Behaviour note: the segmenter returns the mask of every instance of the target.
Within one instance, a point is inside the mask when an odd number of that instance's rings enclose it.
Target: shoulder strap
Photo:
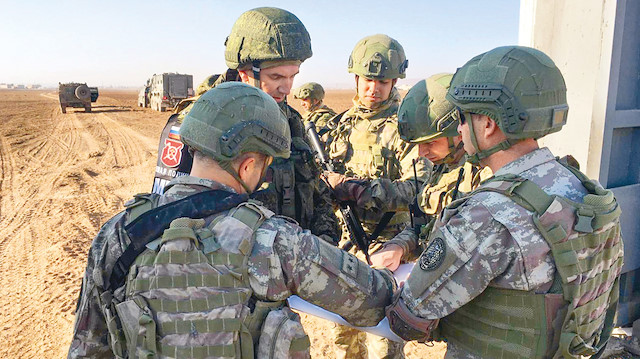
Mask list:
[[[510,198],[520,205],[529,210],[541,215],[546,211],[553,201],[553,197],[542,190],[538,185],[531,181],[516,175],[510,175],[495,176],[484,182],[482,186],[473,191],[472,194],[482,192],[490,191],[500,193]]]
[[[168,228],[171,222],[179,217],[202,218],[233,208],[248,200],[246,193],[241,195],[221,190],[212,190],[198,193],[176,201],[149,210],[126,223],[118,222],[115,226],[124,227],[123,231],[130,241],[129,245],[115,263],[106,283],[106,289],[114,290],[123,285],[127,274],[136,257],[145,250],[147,244],[162,235],[163,231]]]

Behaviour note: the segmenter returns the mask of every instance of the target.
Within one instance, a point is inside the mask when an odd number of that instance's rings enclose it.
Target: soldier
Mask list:
[[[334,191],[341,200],[357,202],[358,207],[376,211],[407,210],[413,201],[416,205],[414,216],[415,228],[407,228],[392,240],[385,243],[382,249],[371,256],[372,263],[395,270],[402,261],[406,262],[415,260],[421,252],[417,237],[423,231],[427,233],[438,213],[452,201],[454,195],[469,192],[479,184],[480,180],[490,177],[490,169],[482,169],[465,162],[465,154],[461,137],[458,133],[459,114],[455,106],[445,99],[453,74],[442,73],[434,75],[425,80],[420,81],[411,88],[403,100],[398,111],[398,126],[401,140],[418,145],[419,155],[431,161],[435,166],[428,182],[425,183],[418,197],[402,192],[407,186],[401,186],[399,182],[384,178],[376,179],[366,182],[344,178]],[[424,225],[424,229],[417,225],[421,216]],[[422,215],[417,215],[418,210]]]
[[[414,177],[412,160],[418,159],[418,147],[400,140],[396,115],[400,99],[395,85],[398,78],[404,78],[408,62],[403,49],[399,42],[386,35],[379,34],[363,38],[357,43],[349,59],[348,72],[355,74],[357,92],[353,100],[354,106],[340,117],[337,128],[330,133],[329,156],[339,174],[366,180],[385,178],[394,181],[400,180],[399,186],[407,187],[403,190],[410,197],[415,196],[415,184],[407,180]],[[390,358],[403,356],[403,344],[392,342],[386,339],[367,334],[367,348],[363,348],[364,335],[353,329],[339,326],[336,330],[339,355],[349,357],[360,355],[366,357],[367,349],[370,357]],[[375,211],[355,208],[366,234],[379,242],[393,238],[410,221],[407,209],[395,212]],[[430,165],[426,159],[422,158],[417,163],[417,178],[420,183],[425,182]],[[337,185],[332,180],[343,176],[328,173],[328,178],[331,185]]]
[[[335,128],[336,124],[330,121],[336,116],[336,112],[323,103],[325,92],[323,88],[319,83],[311,82],[303,85],[294,91],[294,98],[301,100],[302,106],[306,111],[303,118],[305,126],[311,121],[315,126],[316,130],[321,137],[329,131]]]
[[[269,189],[256,194],[263,203],[274,212],[293,218],[303,227],[329,241],[341,237],[338,221],[334,214],[328,189],[325,183],[319,179],[319,172],[305,138],[304,130],[300,114],[287,104],[286,99],[302,62],[312,55],[310,37],[304,25],[294,14],[278,8],[264,7],[250,10],[242,14],[236,21],[225,43],[225,59],[229,68],[224,74],[209,76],[198,88],[198,92],[203,92],[224,82],[239,81],[260,88],[276,100],[289,121],[292,140],[292,156],[287,159],[275,159],[267,174]],[[180,142],[178,135],[181,119],[191,109],[189,105],[179,114],[172,116],[165,128],[160,144],[159,157],[153,193],[161,193],[168,179],[189,173],[191,159],[186,146]],[[178,154],[166,160],[168,154]],[[167,162],[173,167],[167,168]]]
[[[430,235],[428,245],[387,313],[392,329],[400,336],[408,340],[445,339],[448,344],[447,358],[577,358],[594,355],[604,348],[612,329],[618,295],[618,277],[622,267],[623,253],[619,220],[620,210],[612,193],[574,168],[558,161],[547,148],[539,148],[536,139],[561,130],[567,119],[566,87],[562,74],[550,58],[540,51],[528,47],[510,46],[497,48],[473,58],[457,71],[446,98],[461,109],[459,129],[469,161],[490,167],[494,175],[465,198],[451,203],[438,218]]]
[[[69,357],[188,357],[192,358],[219,357],[263,358],[272,357],[309,357],[309,340],[302,328],[298,316],[288,309],[285,299],[294,294],[340,315],[355,325],[366,326],[374,325],[384,317],[384,307],[389,304],[396,283],[389,271],[372,269],[349,254],[328,244],[285,217],[278,216],[246,195],[258,188],[273,157],[290,156],[290,132],[287,121],[275,100],[257,88],[242,83],[225,83],[202,95],[188,113],[180,130],[181,138],[195,154],[191,175],[177,178],[169,184],[163,195],[139,195],[127,204],[127,209],[114,217],[103,226],[92,244],[78,306],[76,322]]]

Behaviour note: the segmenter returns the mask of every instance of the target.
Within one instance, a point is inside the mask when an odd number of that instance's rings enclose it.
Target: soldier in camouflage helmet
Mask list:
[[[386,35],[379,34],[365,37],[356,44],[349,58],[348,71],[354,74],[357,92],[353,100],[354,107],[340,115],[336,129],[330,132],[329,157],[333,162],[337,172],[327,174],[328,181],[335,188],[349,176],[363,181],[383,178],[393,181],[401,181],[400,185],[408,197],[414,197],[416,192],[413,181],[414,174],[411,161],[418,158],[417,171],[417,180],[421,185],[427,178],[430,166],[427,160],[418,156],[418,146],[402,141],[398,132],[397,112],[400,99],[395,85],[398,78],[404,78],[408,62],[403,49],[399,42]],[[376,236],[377,243],[372,243],[371,250],[376,250],[378,243],[394,238],[409,221],[409,214],[407,209],[392,212],[369,210],[361,207],[354,208],[367,234]],[[366,351],[362,349],[364,337],[356,331],[343,327],[337,327],[338,355],[347,357],[366,356]],[[391,342],[386,339],[367,334],[367,344],[369,357],[382,357],[386,358],[403,357],[403,344]]]
[[[441,73],[420,81],[409,90],[398,109],[398,126],[401,140],[418,145],[420,156],[429,159],[435,166],[431,174],[429,181],[425,182],[420,194],[416,197],[402,191],[408,187],[401,181],[392,181],[386,178],[375,179],[367,182],[347,179],[337,187],[335,192],[341,200],[356,202],[359,207],[381,211],[405,210],[413,203],[415,228],[406,228],[392,240],[385,243],[383,249],[370,256],[373,264],[386,266],[392,270],[396,269],[401,262],[413,261],[421,252],[417,236],[423,231],[428,232],[431,222],[453,198],[469,192],[477,186],[481,180],[491,176],[488,168],[482,170],[465,161],[462,139],[457,130],[459,114],[455,106],[445,99],[453,74]]]
[[[421,255],[409,277],[387,311],[392,330],[407,340],[447,340],[447,358],[579,358],[594,355],[604,348],[613,327],[618,295],[618,277],[622,267],[623,255],[619,221],[620,211],[613,194],[564,161],[557,160],[547,148],[539,148],[536,140],[544,135],[559,131],[567,120],[566,88],[562,74],[551,59],[540,51],[528,47],[508,46],[494,49],[473,58],[457,71],[446,96],[462,113],[458,128],[470,160],[490,167],[494,174],[468,196],[447,206],[437,220],[429,236],[427,248]]]
[[[303,85],[295,90],[294,91],[294,98],[301,100],[302,107],[306,110],[303,119],[305,126],[310,122],[314,124],[319,136],[321,137],[326,133],[335,128],[336,124],[332,121],[337,113],[323,103],[325,92],[323,88],[319,83],[311,82]]]
[[[355,325],[366,326],[375,325],[383,316],[395,288],[395,281],[389,271],[372,269],[351,255],[328,244],[285,217],[278,216],[246,195],[258,187],[273,157],[289,157],[291,137],[287,122],[275,100],[257,88],[239,83],[225,83],[200,96],[186,117],[179,132],[195,154],[191,175],[180,177],[171,182],[163,195],[139,195],[127,204],[127,209],[108,221],[101,229],[92,244],[77,310],[73,339],[69,353],[70,358],[178,357],[201,358],[217,357],[248,358],[284,357],[309,357],[309,340],[301,326],[299,317],[286,306],[286,298],[295,294],[340,315]]]
[[[225,59],[228,69],[225,73],[208,77],[198,88],[199,93],[229,81],[240,81],[260,88],[276,100],[289,122],[292,140],[292,156],[288,159],[277,158],[267,172],[268,189],[255,194],[265,205],[276,213],[286,215],[298,221],[301,226],[329,241],[340,237],[340,229],[332,207],[328,189],[325,183],[319,179],[319,172],[307,143],[300,114],[287,104],[286,99],[301,64],[312,55],[310,37],[304,25],[294,14],[282,9],[271,7],[263,7],[246,11],[236,20],[225,42]],[[192,108],[188,106],[169,119],[160,142],[158,165],[153,189],[153,193],[162,193],[163,188],[170,178],[187,174],[191,164],[191,156],[177,134],[182,119]]]

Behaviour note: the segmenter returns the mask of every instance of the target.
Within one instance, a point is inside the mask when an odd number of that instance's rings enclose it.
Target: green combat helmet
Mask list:
[[[257,88],[238,82],[229,82],[221,84],[202,95],[194,104],[191,110],[186,116],[180,128],[180,134],[182,141],[190,147],[216,160],[220,166],[232,175],[240,182],[248,193],[252,192],[240,178],[230,163],[238,156],[247,152],[258,152],[269,156],[288,158],[290,154],[291,137],[287,119],[283,115],[278,105],[272,97]]]
[[[372,79],[390,79],[405,78],[408,65],[404,50],[398,41],[384,34],[378,34],[363,38],[356,44],[349,58],[348,67],[348,71],[357,75]]]
[[[449,148],[449,155],[439,162],[446,163],[453,161],[454,154],[463,146],[455,146],[452,139],[458,135],[457,128],[459,121],[459,115],[455,106],[445,99],[453,74],[441,73],[420,81],[411,88],[403,100],[398,111],[398,128],[401,139],[411,143],[426,143],[442,137],[448,138]]]
[[[314,82],[310,82],[303,85],[297,89],[293,91],[294,98],[299,99],[309,99],[307,98],[315,99],[321,101],[324,99],[325,93],[324,88],[319,84]]]
[[[310,36],[302,22],[293,14],[285,10],[273,7],[262,7],[247,11],[240,16],[233,25],[230,35],[225,39],[225,59],[227,66],[231,69],[238,69],[250,64],[254,72],[254,78],[258,81],[260,68],[265,68],[265,62],[280,61],[288,61],[299,64],[312,56]]]
[[[447,99],[459,107],[462,115],[468,116],[472,143],[478,152],[468,157],[469,162],[476,163],[496,152],[507,149],[520,140],[528,138],[537,139],[560,130],[567,120],[568,107],[566,99],[566,87],[564,79],[560,71],[549,57],[541,51],[531,48],[519,46],[509,46],[496,48],[473,58],[457,71],[452,80]],[[495,120],[508,139],[493,147],[480,152],[470,118],[471,113],[484,114]]]

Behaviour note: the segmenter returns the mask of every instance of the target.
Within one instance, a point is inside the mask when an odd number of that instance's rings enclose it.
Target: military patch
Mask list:
[[[424,252],[420,255],[419,262],[420,268],[426,271],[430,271],[435,269],[439,267],[443,262],[446,255],[446,244],[442,238],[437,237],[432,241]]]
[[[170,139],[167,138],[161,155],[161,159],[162,163],[168,167],[176,167],[180,164],[182,155],[182,149],[185,145],[179,141]]]

